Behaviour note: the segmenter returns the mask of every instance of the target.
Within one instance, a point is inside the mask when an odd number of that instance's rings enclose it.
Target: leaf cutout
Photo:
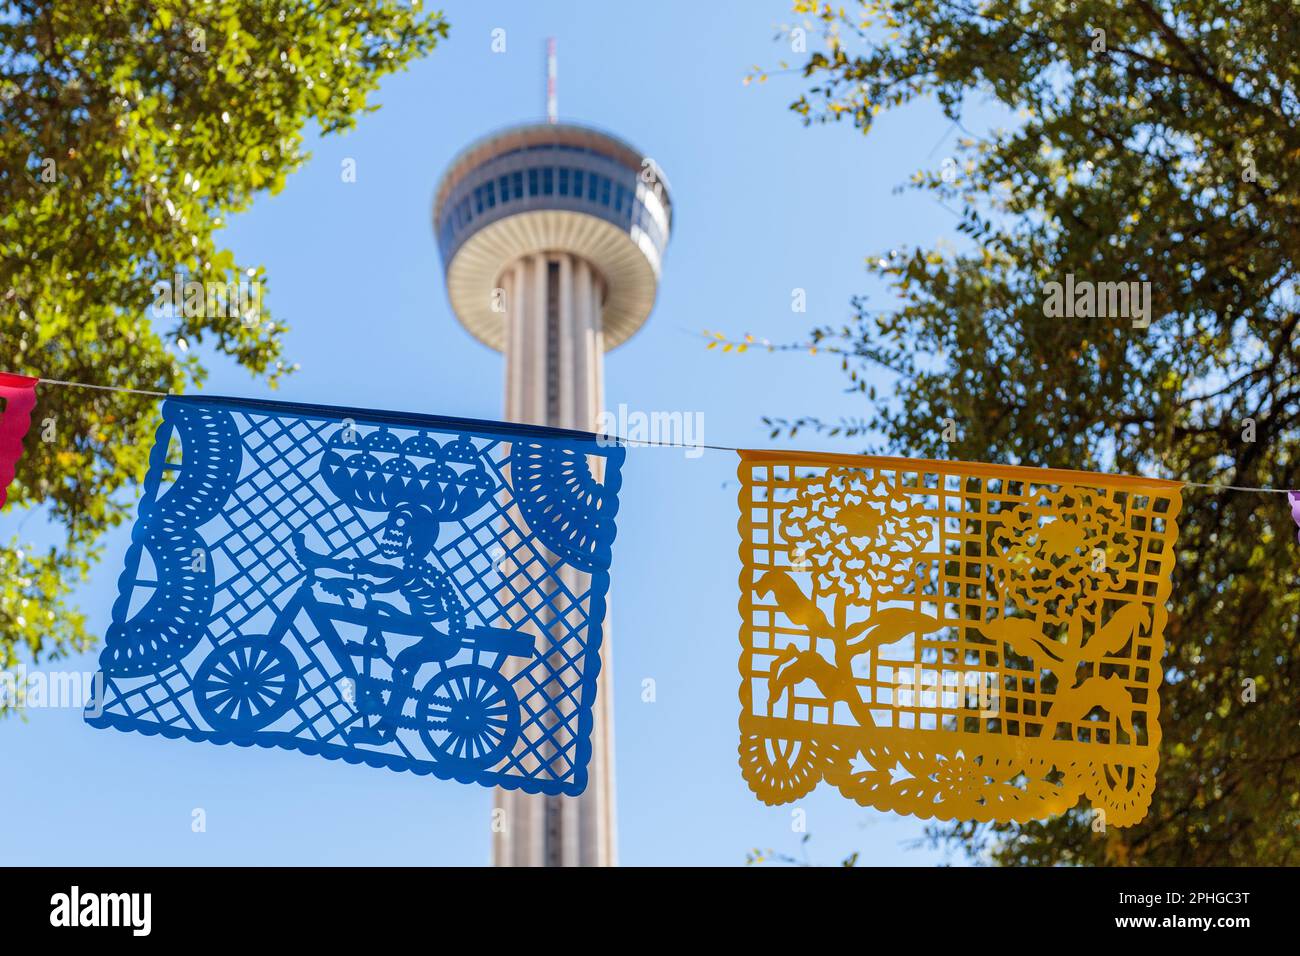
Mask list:
[[[892,608],[877,613],[867,620],[856,624],[846,630],[847,647],[855,649],[862,645],[866,649],[882,647],[896,642],[911,633],[928,634],[940,629],[944,626],[939,620],[920,612],[902,608]],[[868,630],[868,634],[855,643],[853,639]]]

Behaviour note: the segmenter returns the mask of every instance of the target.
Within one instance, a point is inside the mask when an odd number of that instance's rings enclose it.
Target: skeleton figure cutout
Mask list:
[[[319,587],[350,606],[359,595],[367,612],[394,626],[415,633],[427,631],[422,638],[397,653],[392,665],[395,685],[387,707],[382,707],[370,682],[372,659],[383,656],[383,629],[367,629],[364,647],[362,692],[362,711],[379,709],[383,716],[373,725],[368,720],[349,732],[349,740],[360,743],[378,743],[391,739],[397,729],[402,701],[407,697],[420,666],[443,658],[446,641],[466,631],[466,610],[448,576],[429,561],[438,533],[438,520],[428,506],[404,504],[392,510],[379,535],[379,553],[397,563],[353,559],[339,551],[325,556],[311,550],[300,533],[294,537],[295,552],[304,565],[341,572],[351,577],[324,578]],[[390,593],[403,598],[408,611],[375,596]]]

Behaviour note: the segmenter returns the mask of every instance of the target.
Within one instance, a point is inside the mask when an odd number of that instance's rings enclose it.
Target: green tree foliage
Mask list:
[[[248,206],[259,191],[279,191],[288,175],[305,162],[302,129],[312,119],[325,134],[350,129],[382,77],[431,50],[448,33],[445,20],[403,0],[339,4],[300,0],[114,0],[110,2],[0,1],[0,366],[9,371],[79,382],[178,392],[201,381],[205,371],[189,349],[201,343],[273,382],[288,369],[280,352],[284,326],[273,321],[263,302],[242,310],[207,299],[200,311],[156,317],[157,284],[181,276],[198,282],[241,283],[251,293],[266,280],[262,269],[241,264],[217,239],[225,217]],[[60,546],[39,550],[15,537],[0,554],[0,667],[12,666],[23,647],[35,661],[84,647],[93,639],[83,618],[69,604],[69,593],[94,560],[98,536],[130,513],[129,485],[142,477],[157,417],[155,399],[47,386],[39,391],[37,410],[9,498],[11,509],[40,508],[67,533]]]
[[[844,369],[872,410],[859,422],[772,419],[774,425],[884,435],[886,449],[902,454],[1141,473],[1244,486],[1300,487],[1300,355],[1296,265],[1300,236],[1300,6],[1270,0],[871,0],[846,11],[814,3],[796,3],[815,39],[802,69],[807,87],[792,107],[807,123],[848,120],[868,134],[878,113],[922,97],[938,103],[961,132],[951,164],[918,175],[913,183],[959,213],[960,244],[867,260],[898,296],[899,306],[876,313],[859,297],[847,327],[814,329],[814,341],[844,350]],[[1300,547],[1282,495],[1186,488],[1162,693],[1163,741],[1157,788],[1148,818],[1136,827],[1095,834],[1084,811],[1027,826],[937,826],[931,839],[1003,863],[1300,864]],[[1045,317],[1045,285],[1073,273],[1077,280],[1151,282],[1152,315],[1147,330],[1118,319]],[[1016,117],[1010,129],[971,133],[962,115],[992,102]],[[878,396],[864,376],[882,367],[898,373],[892,393]],[[957,440],[943,441],[943,419],[957,422]]]

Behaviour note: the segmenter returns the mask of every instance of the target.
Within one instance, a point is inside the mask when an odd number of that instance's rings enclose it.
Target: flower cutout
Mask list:
[[[937,755],[939,763],[934,773],[934,780],[943,801],[959,801],[967,799],[978,798],[983,792],[985,781],[985,775],[977,763],[960,752],[954,755]]]
[[[1079,609],[1088,610],[1100,592],[1123,591],[1136,556],[1124,519],[1122,506],[1101,492],[1066,486],[1015,508],[1010,521],[997,528],[991,540],[999,553],[994,563],[1001,593],[1020,610],[1033,614],[1040,621],[1061,623],[1071,619]]]
[[[880,475],[868,477],[857,471],[835,469],[798,482],[796,494],[782,516],[780,530],[795,563],[794,570],[811,570],[815,595],[842,598],[847,605],[861,606],[896,595],[910,593],[928,578],[928,564],[921,559],[934,537],[933,522],[920,513],[908,489],[898,487],[893,479]]]

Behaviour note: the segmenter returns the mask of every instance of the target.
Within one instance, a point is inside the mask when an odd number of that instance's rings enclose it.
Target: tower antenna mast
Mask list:
[[[546,44],[546,115],[548,124],[558,124],[557,59],[556,48],[556,41],[555,37],[549,37]]]

